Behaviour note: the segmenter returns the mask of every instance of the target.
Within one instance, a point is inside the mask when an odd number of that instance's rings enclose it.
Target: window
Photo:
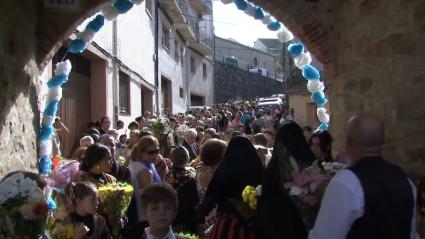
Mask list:
[[[206,79],[207,75],[207,67],[205,63],[203,63],[203,78]]]
[[[168,51],[169,51],[170,47],[170,29],[167,27],[163,25],[162,28],[162,44],[164,49]]]
[[[174,48],[175,60],[178,61],[179,59],[178,44],[177,40],[174,40]]]
[[[184,98],[184,91],[182,87],[180,87],[179,92],[180,98]]]
[[[149,16],[152,17],[152,13],[153,7],[152,8],[153,4],[153,0],[145,0],[145,9]]]
[[[119,75],[119,110],[120,114],[130,114],[130,83],[129,76],[125,74],[122,72],[120,72]]]
[[[192,56],[190,59],[190,67],[191,73],[195,73],[196,72],[195,67],[195,60]]]
[[[253,61],[254,67],[257,67],[258,63],[258,61],[256,57],[254,57]]]

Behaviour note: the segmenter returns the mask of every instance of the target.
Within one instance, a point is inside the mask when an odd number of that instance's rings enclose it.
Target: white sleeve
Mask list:
[[[364,193],[359,180],[350,170],[342,170],[333,178],[327,187],[322,201],[320,210],[313,229],[309,232],[309,239],[337,239],[346,238],[351,226],[355,220],[363,215],[364,211]]]

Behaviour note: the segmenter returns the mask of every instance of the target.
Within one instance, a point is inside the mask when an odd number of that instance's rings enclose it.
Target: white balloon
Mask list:
[[[47,140],[43,141],[40,141],[39,150],[39,152],[40,156],[49,155],[51,154],[52,150],[52,145],[51,140]]]
[[[255,13],[254,5],[250,3],[248,3],[247,8],[244,12],[248,15],[254,17]]]
[[[309,80],[307,86],[307,88],[310,93],[314,93],[320,91],[324,91],[324,86],[323,82],[322,82],[319,80]]]
[[[294,58],[294,62],[296,67],[302,70],[304,65],[309,65],[311,63],[312,59],[312,58],[309,52],[306,52],[301,55]]]
[[[96,33],[96,32],[89,28],[86,28],[84,31],[79,34],[78,38],[79,38],[85,42],[88,43],[90,43],[93,39]]]
[[[267,14],[267,16],[266,14],[262,20],[263,24],[267,25],[273,21],[273,19],[271,15]]]
[[[229,4],[233,2],[233,0],[222,0],[220,1],[224,4]]]
[[[72,68],[71,62],[69,60],[65,60],[67,61],[60,62],[56,64],[55,75],[60,75],[64,74],[65,75],[69,75],[70,72]]]
[[[284,26],[282,25],[281,31],[279,31],[277,35],[279,40],[281,43],[285,43],[293,39],[294,39],[294,35]]]
[[[47,102],[51,102],[55,100],[59,102],[62,97],[62,88],[60,87],[54,87],[50,88],[47,94]]]
[[[330,115],[326,113],[326,109],[323,107],[319,107],[317,110],[317,116],[319,120],[319,122],[324,123],[328,123],[330,118],[329,116]]]
[[[102,13],[107,20],[110,21],[114,20],[119,14],[118,10],[114,7],[114,6],[110,5],[106,7],[102,10]]]
[[[47,115],[43,115],[42,122],[43,125],[52,125],[56,117]]]
[[[140,5],[143,1],[144,0],[132,0],[132,4],[133,3],[137,5]]]

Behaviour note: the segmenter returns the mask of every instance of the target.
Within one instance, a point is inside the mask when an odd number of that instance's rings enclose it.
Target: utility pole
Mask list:
[[[159,63],[158,52],[158,44],[159,32],[158,34],[159,28],[159,22],[158,9],[159,7],[158,0],[154,0],[154,5],[155,33],[155,52],[154,56],[155,60],[154,65],[154,75],[155,95],[155,101],[156,105],[155,110],[157,115],[160,116],[160,111],[159,92],[159,72],[158,67]]]
[[[120,108],[119,105],[119,70],[118,65],[114,59],[113,62],[113,74],[112,78],[113,100],[113,125],[116,125],[117,120],[118,122]],[[117,28],[117,19],[115,19],[112,23],[112,33],[113,37],[112,52],[114,57],[117,58],[118,54],[117,43],[118,45]]]

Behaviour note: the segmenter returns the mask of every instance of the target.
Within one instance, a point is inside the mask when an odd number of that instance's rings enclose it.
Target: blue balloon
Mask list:
[[[47,198],[47,202],[49,211],[52,211],[56,209],[57,207],[56,203],[51,196],[48,196]]]
[[[89,28],[96,32],[97,32],[103,27],[104,23],[104,19],[105,19],[103,15],[102,14],[98,14],[94,19],[87,24],[86,28]]]
[[[120,14],[123,14],[127,12],[132,8],[134,4],[131,1],[127,0],[117,0],[113,6],[117,9]]]
[[[68,81],[68,76],[64,74],[60,74],[62,75],[55,75],[52,79],[47,82],[48,89],[49,88],[60,86],[64,84],[64,83]]]
[[[260,20],[264,18],[265,16],[265,14],[261,7],[256,6],[254,10],[254,18],[258,20]]]
[[[243,0],[235,0],[234,2],[238,9],[243,11],[247,9],[248,8],[248,4],[247,1]]]
[[[267,28],[272,31],[278,31],[281,27],[281,23],[277,21],[273,22],[272,22],[267,25]]]
[[[304,65],[302,70],[302,74],[305,79],[308,80],[319,80],[320,78],[320,74],[318,70],[312,66],[310,65]]]
[[[304,52],[304,45],[301,43],[292,43],[294,44],[290,44],[287,49],[288,49],[288,52],[294,57],[296,57],[302,55]]]
[[[52,126],[42,125],[40,131],[40,135],[39,137],[40,141],[45,141],[49,139],[53,132],[53,128]]]
[[[41,175],[46,175],[50,173],[51,172],[52,164],[51,160],[49,155],[45,155],[40,158],[39,167],[39,171]]]
[[[73,53],[81,53],[85,50],[86,46],[86,42],[78,38],[76,39],[71,41],[70,45],[68,47],[68,52]]]
[[[44,114],[47,115],[52,116],[56,116],[57,111],[58,107],[58,101],[56,100],[54,100],[49,103],[48,104],[45,109]]]
[[[328,130],[328,126],[329,128],[328,123],[323,122],[319,125],[318,130]]]
[[[323,91],[317,91],[319,92],[314,92],[311,96],[312,101],[318,105],[318,106],[322,106],[327,103],[327,98],[326,100],[325,95]]]

